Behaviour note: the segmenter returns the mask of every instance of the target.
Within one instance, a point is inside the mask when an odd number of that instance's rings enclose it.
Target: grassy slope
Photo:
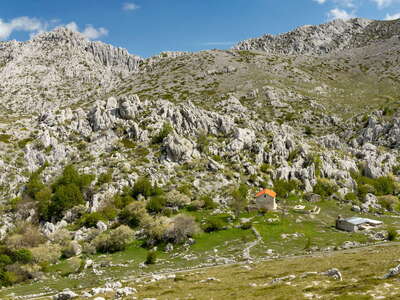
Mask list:
[[[196,237],[196,244],[187,249],[181,246],[176,248],[171,254],[163,252],[163,246],[159,247],[157,264],[144,269],[138,267],[145,259],[147,251],[140,247],[140,242],[135,242],[124,251],[108,255],[97,255],[89,257],[97,263],[101,263],[105,266],[96,268],[104,272],[100,275],[95,275],[91,269],[86,270],[77,276],[76,271],[80,265],[80,259],[74,258],[50,267],[49,278],[36,282],[18,285],[0,291],[0,299],[11,293],[18,295],[27,295],[46,291],[45,287],[50,287],[54,291],[61,290],[67,287],[74,289],[82,289],[101,286],[106,281],[110,279],[117,280],[130,279],[145,275],[151,272],[160,272],[182,270],[203,266],[207,266],[224,263],[215,259],[215,248],[219,257],[230,259],[242,257],[245,244],[256,239],[251,230],[245,230],[233,227],[229,229],[208,234],[203,233]],[[334,201],[325,201],[315,204],[321,208],[320,214],[314,216],[303,212],[293,210],[293,205],[302,204],[306,206],[306,211],[314,206],[308,203],[301,203],[296,198],[290,199],[280,205],[284,208],[280,212],[272,213],[263,216],[253,213],[240,216],[252,219],[254,226],[260,233],[263,241],[251,250],[251,256],[257,260],[270,258],[266,251],[271,248],[275,255],[303,255],[309,251],[305,247],[310,239],[311,246],[320,249],[342,245],[346,241],[356,241],[362,243],[372,242],[364,233],[347,233],[333,229],[334,220],[339,213],[345,216],[353,215],[348,207],[338,207]],[[391,216],[383,216],[377,219],[384,220],[386,225],[399,227],[399,219]],[[206,217],[210,212],[190,212],[200,220]],[[281,234],[292,234],[301,233],[300,237],[282,238]],[[279,222],[267,222],[272,218],[279,218]],[[116,264],[123,264],[126,266],[110,266],[109,263]],[[375,216],[366,215],[364,216],[376,218]],[[52,278],[53,274],[57,275]]]
[[[393,254],[400,252],[400,245],[387,245],[361,249],[335,252],[308,257],[289,258],[262,262],[252,265],[250,270],[241,265],[236,265],[225,267],[217,267],[205,270],[180,273],[175,280],[168,280],[137,286],[140,300],[146,297],[155,297],[159,299],[292,299],[309,299],[314,295],[323,299],[374,299],[373,296],[385,295],[387,299],[398,299],[400,295],[400,288],[398,284],[398,278],[386,279],[380,279],[389,269],[398,265],[398,256]],[[324,272],[331,268],[337,268],[342,272],[343,282],[321,275],[312,274],[304,277],[306,272]],[[297,275],[294,280],[275,284],[271,284],[272,279],[288,275]],[[218,281],[200,282],[211,277],[215,277]]]

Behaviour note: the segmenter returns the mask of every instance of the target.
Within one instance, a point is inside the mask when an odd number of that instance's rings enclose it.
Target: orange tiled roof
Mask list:
[[[256,194],[255,197],[258,197],[262,195],[266,194],[274,198],[275,198],[277,194],[275,194],[277,193],[269,189],[265,189],[261,191]]]

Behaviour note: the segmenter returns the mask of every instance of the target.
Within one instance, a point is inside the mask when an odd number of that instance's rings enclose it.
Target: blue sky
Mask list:
[[[67,1],[57,0],[2,0],[0,4],[0,40],[28,40],[32,35],[61,26],[67,26],[73,30],[80,31],[90,39],[103,41],[127,49],[131,53],[146,57],[170,50],[193,51],[215,48],[226,49],[241,40],[267,33],[276,34],[289,31],[299,26],[307,24],[319,24],[335,18],[361,17],[382,20],[387,19],[400,18],[400,0],[131,0],[124,1],[116,0],[71,0]]]

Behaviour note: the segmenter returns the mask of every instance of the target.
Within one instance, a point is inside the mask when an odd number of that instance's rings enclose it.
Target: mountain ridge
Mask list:
[[[280,54],[311,55],[315,54],[320,55],[342,50],[366,46],[378,40],[399,36],[400,32],[400,20],[388,21],[380,21],[358,18],[347,20],[338,19],[321,25],[308,25],[299,27],[291,31],[277,35],[273,35],[267,34],[261,37],[249,39],[238,43],[232,49],[241,50],[258,50],[267,52]]]

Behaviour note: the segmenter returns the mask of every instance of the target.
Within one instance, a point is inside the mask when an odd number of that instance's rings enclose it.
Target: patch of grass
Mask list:
[[[6,143],[10,143],[10,138],[11,140],[12,136],[7,134],[0,134],[0,142]]]

